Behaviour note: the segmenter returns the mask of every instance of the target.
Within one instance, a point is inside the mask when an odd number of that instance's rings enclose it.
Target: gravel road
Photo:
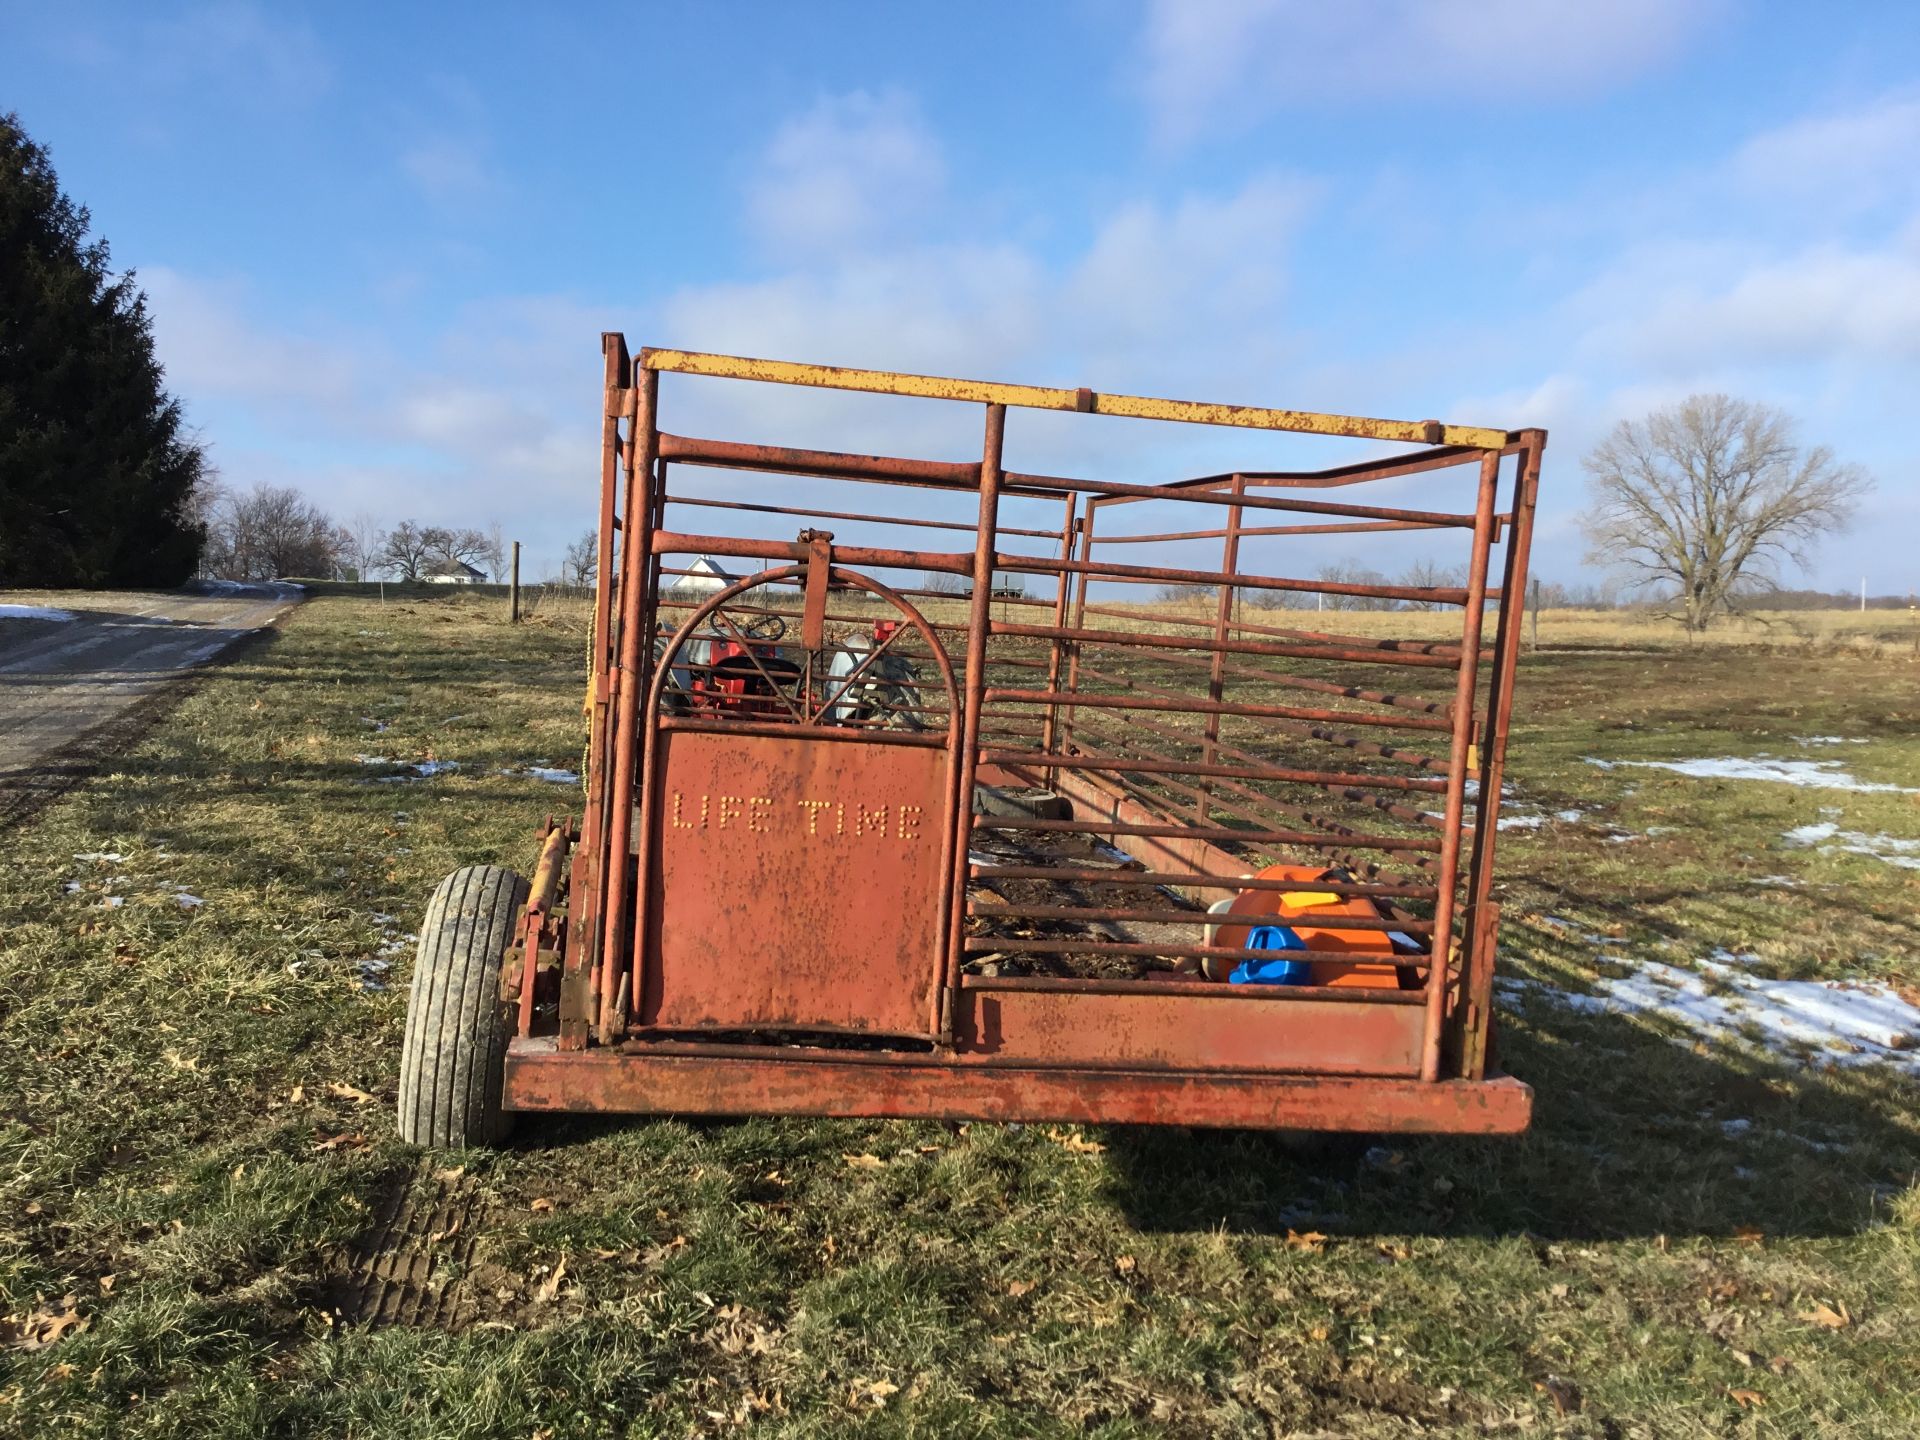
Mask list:
[[[0,592],[0,793],[41,782],[60,752],[273,620],[303,597],[299,586],[275,583],[241,584],[216,582],[177,592]]]

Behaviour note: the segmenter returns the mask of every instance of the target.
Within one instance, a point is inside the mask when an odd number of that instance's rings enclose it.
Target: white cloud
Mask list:
[[[1208,130],[1243,125],[1277,110],[1296,105],[1429,98],[1505,100],[1515,95],[1550,96],[1600,89],[1658,65],[1683,47],[1726,7],[1719,0],[1345,0],[1151,0],[1143,38],[1140,83],[1162,139],[1182,143]]]
[[[1754,136],[1735,153],[1728,165],[1729,175],[1746,190],[1776,204],[1782,197],[1817,201],[1816,215],[1849,214],[1920,195],[1920,98],[1899,93],[1847,111],[1802,118]]]
[[[487,197],[500,189],[500,182],[486,162],[480,146],[470,140],[449,136],[438,136],[425,139],[407,148],[399,157],[400,168],[427,198],[438,203],[452,203]]]
[[[128,23],[102,21],[66,34],[59,44],[65,56],[111,76],[116,91],[192,90],[203,95],[210,85],[253,102],[283,108],[311,103],[331,87],[334,70],[311,27],[281,12],[240,0],[220,0],[167,14],[140,15]]]
[[[1578,348],[1592,359],[1630,366],[1654,376],[1712,366],[1755,367],[1823,363],[1911,364],[1920,360],[1920,248],[1898,244],[1879,249],[1813,244],[1775,255],[1737,244],[1645,246],[1603,271],[1572,304],[1573,312],[1591,317]]]
[[[148,298],[158,354],[165,371],[167,388],[186,401],[190,412],[197,396],[231,396],[254,401],[336,409],[352,402],[368,357],[358,346],[285,329],[268,330],[253,321],[254,295],[245,282],[195,277],[166,266],[149,266],[138,271],[137,282]]]
[[[1260,174],[1226,194],[1192,194],[1166,204],[1125,203],[1100,223],[1079,250],[1053,256],[1004,240],[904,244],[880,254],[851,253],[795,265],[768,279],[685,288],[660,307],[660,343],[745,354],[1072,387],[1282,404],[1281,365],[1288,352],[1287,283],[1291,242],[1314,201],[1316,187],[1282,175]],[[978,415],[950,405],[874,402],[853,396],[708,386],[693,393],[700,423],[784,444],[899,448],[904,455],[965,454],[977,441]],[[1167,427],[1054,426],[1052,417],[1022,414],[1018,423],[1026,464],[1148,463]]]
[[[869,252],[902,235],[916,232],[941,194],[946,174],[939,146],[925,127],[911,98],[899,92],[861,92],[821,98],[809,111],[779,126],[747,186],[747,211],[757,239],[770,252],[824,253],[850,248]]]

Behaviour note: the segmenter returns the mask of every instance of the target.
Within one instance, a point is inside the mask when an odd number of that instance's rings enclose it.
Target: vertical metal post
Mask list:
[[[973,792],[980,750],[979,731],[986,679],[987,647],[1004,438],[1005,406],[994,402],[986,407],[985,435],[979,481],[979,502],[966,659],[958,773],[952,804],[953,831],[950,908],[945,984],[942,988],[939,1033],[944,1043],[950,1043],[961,959],[964,952],[968,870],[967,857],[972,828]]]
[[[1210,703],[1217,705],[1222,701],[1224,690],[1225,657],[1224,650],[1238,592],[1230,579],[1220,584],[1217,602],[1208,694]],[[1229,577],[1237,574],[1243,506],[1236,504],[1229,508],[1223,545],[1221,571]],[[1214,765],[1216,758],[1222,717],[1215,711],[1206,717],[1203,764]],[[1204,776],[1197,785],[1200,792],[1194,803],[1198,824],[1209,824],[1213,780]],[[1230,490],[1237,498],[1245,494],[1245,477],[1235,474]]]
[[[1102,502],[1092,498],[1087,504],[1085,516],[1078,528],[1079,557],[1083,562],[1091,560],[1095,539],[1094,530],[1096,517]],[[1074,608],[1071,628],[1078,630],[1084,627],[1090,574],[1083,570],[1076,576]],[[1066,689],[1071,693],[1077,691],[1080,665],[1081,641],[1068,641],[1068,668]],[[1062,733],[1057,736],[1057,744],[1062,750],[1072,743],[1074,710],[1070,704],[1065,711]]]
[[[521,542],[516,540],[512,542],[511,575],[509,600],[510,624],[519,624],[521,617],[520,566],[521,550]]]
[[[620,972],[629,968],[635,958],[623,944],[629,888],[638,707],[641,696],[640,647],[644,639],[643,606],[656,514],[650,487],[657,453],[656,411],[658,372],[643,368],[635,376],[628,454],[628,506],[621,560],[620,628],[615,721],[613,728],[613,782],[608,800],[611,816],[605,914],[599,976],[598,1030],[603,1043],[624,1027],[624,1016],[616,1014]]]
[[[1072,560],[1075,539],[1078,493],[1072,493],[1067,498],[1062,534],[1061,557],[1063,562]],[[1064,657],[1064,642],[1057,635],[1052,641],[1048,669],[1047,690],[1058,693]],[[1055,629],[1064,628],[1071,576],[1064,568],[1058,578],[1053,620]],[[1043,731],[1042,750],[1046,753],[1055,753],[1058,734],[1059,706],[1055,702],[1048,705]]]
[[[629,406],[631,361],[624,336],[609,331],[602,336],[604,371],[601,469],[596,589],[589,650],[590,676],[584,707],[588,713],[587,793],[581,825],[581,843],[576,852],[575,915],[570,923],[563,967],[560,1049],[583,1048],[592,1016],[585,1007],[586,977],[597,969],[604,931],[602,868],[609,854],[607,797],[613,704],[614,605],[621,592],[616,567],[616,535],[622,524],[618,503],[623,451],[620,427]]]
[[[1458,1049],[1465,1079],[1484,1076],[1492,970],[1496,954],[1497,908],[1490,899],[1506,746],[1519,653],[1543,436],[1538,430],[1521,432],[1526,443],[1518,457],[1493,661],[1488,690],[1488,722],[1480,738],[1480,784],[1471,857],[1463,952],[1472,968],[1464,978]]]
[[[1439,1079],[1448,973],[1451,957],[1465,784],[1469,772],[1491,535],[1501,450],[1488,450],[1482,459],[1455,696],[1451,711],[1453,723],[1436,903],[1427,988],[1421,1075],[1424,1081]],[[1463,979],[1467,961],[1463,953]]]

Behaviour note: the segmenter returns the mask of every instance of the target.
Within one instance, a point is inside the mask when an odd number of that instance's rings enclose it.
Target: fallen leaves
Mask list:
[[[841,1158],[849,1167],[859,1169],[874,1169],[883,1168],[886,1162],[879,1157],[871,1153],[863,1153],[859,1154],[843,1153]]]
[[[543,1196],[534,1198],[530,1203],[529,1208],[533,1213],[552,1213],[555,1209],[555,1203],[549,1198]]]
[[[1128,1253],[1115,1258],[1114,1267],[1116,1274],[1124,1277],[1134,1274],[1137,1270],[1137,1259]]]
[[[0,1320],[0,1344],[13,1349],[32,1351],[45,1349],[72,1335],[85,1332],[91,1321],[78,1311],[77,1295],[70,1293],[52,1305],[41,1305],[23,1315],[8,1316]]]
[[[853,1380],[847,1404],[853,1408],[884,1408],[888,1397],[898,1393],[900,1386],[888,1380],[860,1378]]]
[[[1330,1240],[1326,1234],[1317,1231],[1297,1232],[1289,1228],[1285,1237],[1284,1246],[1286,1250],[1317,1254],[1325,1251]]]
[[[1089,1140],[1074,1131],[1064,1131],[1057,1127],[1051,1127],[1045,1132],[1048,1139],[1071,1154],[1092,1156],[1104,1153],[1106,1146],[1101,1143]]]
[[[1550,1374],[1535,1384],[1536,1391],[1547,1395],[1553,1404],[1557,1415],[1562,1416],[1579,1413],[1583,1405],[1583,1397],[1577,1385],[1561,1376]]]
[[[1759,1392],[1749,1389],[1734,1387],[1729,1387],[1726,1393],[1742,1410],[1764,1408],[1767,1403],[1766,1397]]]
[[[688,1247],[689,1243],[686,1236],[682,1234],[676,1234],[673,1238],[663,1244],[651,1247],[641,1255],[641,1264],[648,1270],[659,1269],[671,1256]]]
[[[1018,1298],[1025,1296],[1036,1288],[1037,1281],[1015,1280],[1008,1284],[1006,1293],[1011,1297]]]
[[[375,1096],[348,1083],[337,1081],[327,1083],[327,1092],[334,1097],[352,1102],[358,1105],[368,1105],[378,1103]]]
[[[1836,1330],[1847,1328],[1852,1322],[1852,1317],[1843,1302],[1834,1307],[1824,1302],[1816,1302],[1811,1309],[1800,1313],[1798,1318],[1827,1329]]]
[[[170,1067],[181,1071],[197,1072],[199,1068],[199,1062],[197,1058],[182,1056],[177,1050],[169,1048],[163,1052],[163,1058]]]
[[[566,1257],[563,1256],[548,1275],[535,1287],[534,1298],[536,1303],[552,1303],[557,1297],[565,1276],[567,1267]]]
[[[1750,1226],[1740,1226],[1735,1229],[1734,1238],[1738,1244],[1752,1248],[1759,1248],[1765,1243],[1765,1232],[1758,1227]]]
[[[364,1132],[345,1132],[329,1135],[324,1132],[316,1130],[312,1149],[316,1151],[354,1150],[364,1149],[369,1141]]]

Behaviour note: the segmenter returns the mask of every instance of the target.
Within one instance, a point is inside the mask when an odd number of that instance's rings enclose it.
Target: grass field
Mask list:
[[[575,1121],[531,1124],[499,1154],[419,1157],[396,1142],[391,1115],[412,930],[437,879],[464,862],[531,863],[533,825],[578,800],[525,768],[578,766],[583,633],[568,622],[501,626],[498,602],[454,595],[390,599],[323,594],[213,672],[138,745],[0,842],[0,1311],[0,1433],[28,1436],[1260,1435],[1905,1436],[1920,1432],[1920,1094],[1892,1069],[1829,1067],[1523,995],[1503,1018],[1506,1065],[1537,1088],[1536,1126],[1524,1139],[1301,1146],[1268,1135],[914,1123]],[[1505,973],[1580,991],[1647,960],[1690,966],[1724,947],[1767,975],[1919,982],[1920,871],[1837,845],[1791,845],[1787,831],[1828,823],[1841,835],[1920,839],[1920,667],[1824,644],[1760,655],[1735,644],[1588,651],[1550,643],[1525,664],[1511,770],[1519,804],[1549,819],[1502,837]],[[410,1198],[431,1213],[449,1324],[342,1326],[329,1308],[384,1216]],[[1761,755],[1834,761],[1879,791],[1817,789],[1587,762]],[[420,781],[359,757],[459,765]]]

